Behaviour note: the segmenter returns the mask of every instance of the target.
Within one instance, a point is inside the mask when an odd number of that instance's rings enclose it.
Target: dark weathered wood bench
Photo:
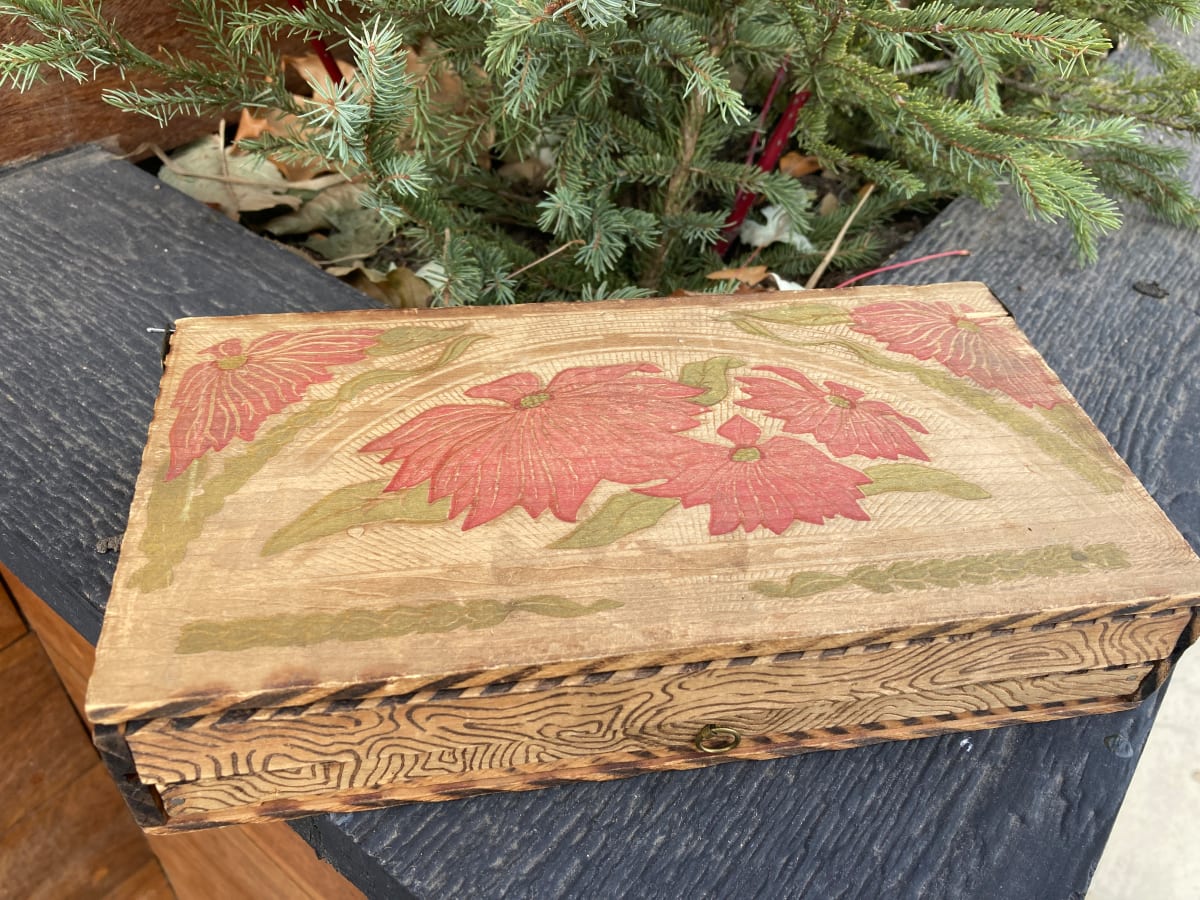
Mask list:
[[[296,821],[294,828],[366,894],[379,897],[678,896],[1082,898],[1158,707],[1156,696],[1134,712],[677,773]],[[117,556],[106,549],[122,531],[159,377],[160,336],[146,332],[180,316],[339,309],[367,306],[365,298],[122,162],[88,148],[0,174],[0,563],[94,644]],[[962,245],[976,255],[915,269],[896,280],[986,280],[1192,544],[1200,544],[1200,300],[1200,241],[1132,212],[1127,229],[1105,243],[1098,266],[1078,270],[1062,230],[1030,226],[1012,201],[984,215],[973,203],[959,201],[904,251],[909,257]],[[1169,293],[1157,299],[1132,287],[1153,280]]]

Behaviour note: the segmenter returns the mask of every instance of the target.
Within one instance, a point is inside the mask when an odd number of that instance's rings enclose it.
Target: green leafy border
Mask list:
[[[193,621],[182,626],[175,652],[186,655],[214,651],[234,652],[266,647],[305,647],[331,641],[356,642],[418,634],[442,634],[460,630],[477,630],[498,625],[516,613],[563,619],[579,617],[621,608],[622,602],[602,598],[588,603],[576,602],[561,596],[547,594],[505,601],[486,598],[438,601],[415,606],[396,605],[384,608],[305,613],[279,614],[268,616]]]
[[[799,571],[781,582],[758,581],[750,585],[753,591],[764,596],[782,598],[801,598],[855,585],[875,593],[886,593],[960,587],[970,585],[980,586],[1032,577],[1049,577],[1084,574],[1090,569],[1123,569],[1131,566],[1126,552],[1113,543],[1086,545],[1081,549],[1068,545],[1054,545],[1027,550],[1001,551],[985,554],[897,562],[886,566],[860,566],[844,574],[815,571]]]

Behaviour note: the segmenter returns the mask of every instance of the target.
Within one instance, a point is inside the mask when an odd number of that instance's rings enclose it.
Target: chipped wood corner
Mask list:
[[[93,735],[93,742],[127,804],[136,823],[145,830],[153,830],[165,825],[167,819],[158,793],[151,787],[143,783],[138,774],[136,766],[125,735],[126,725],[95,724]]]

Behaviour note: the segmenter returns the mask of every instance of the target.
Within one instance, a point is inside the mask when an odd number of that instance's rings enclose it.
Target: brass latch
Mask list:
[[[707,724],[699,730],[693,741],[695,748],[703,753],[718,754],[729,752],[740,744],[741,738],[739,732],[732,728]]]

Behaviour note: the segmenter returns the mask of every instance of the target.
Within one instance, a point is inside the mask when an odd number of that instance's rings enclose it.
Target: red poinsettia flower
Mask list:
[[[680,470],[662,484],[636,490],[651,496],[679,498],[684,508],[704,504],[710,505],[709,532],[714,535],[726,534],[741,526],[748,534],[762,525],[779,535],[797,520],[821,525],[824,520],[838,515],[857,520],[870,519],[857,503],[865,496],[858,487],[871,481],[865,474],[834,461],[808,443],[779,435],[760,444],[761,429],[746,419],[736,414],[717,430],[733,447],[693,441],[675,456]]]
[[[929,460],[905,428],[924,434],[928,431],[919,421],[903,415],[883,401],[865,399],[864,391],[832,381],[826,381],[822,389],[801,373],[791,368],[767,366],[754,369],[774,373],[787,381],[757,377],[739,377],[738,380],[751,399],[737,401],[739,406],[764,411],[770,416],[784,421],[784,430],[791,433],[811,434],[836,456],[860,455],[872,458],[898,459],[902,455],[923,460]]]
[[[630,485],[664,477],[672,451],[685,440],[675,434],[694,427],[706,410],[689,400],[705,390],[646,375],[661,371],[651,364],[630,364],[571,368],[558,373],[545,387],[533,373],[518,373],[465,391],[467,396],[499,403],[442,405],[422,412],[402,426],[362,447],[364,452],[388,452],[382,462],[402,461],[387,490],[406,489],[430,480],[430,501],[451,497],[451,519],[467,509],[463,530],[482,525],[518,505],[535,517],[548,509],[561,521],[575,521],[580,506],[602,479]]]
[[[330,367],[361,361],[367,349],[377,342],[379,329],[321,330],[298,332],[273,332],[254,339],[245,346],[240,338],[228,339],[201,352],[214,358],[191,366],[184,374],[171,406],[178,411],[170,433],[171,458],[166,480],[174,479],[207,450],[220,451],[236,437],[250,442],[263,422],[271,415],[300,400],[309,386],[331,380]]]
[[[981,318],[971,307],[943,302],[888,301],[851,309],[855,330],[871,336],[887,345],[888,349],[924,360],[934,358],[956,375],[968,377],[984,387],[998,389],[1028,408],[1037,405],[1048,409],[1063,401],[1053,377],[1041,362],[1034,357],[1015,331],[998,321]]]

